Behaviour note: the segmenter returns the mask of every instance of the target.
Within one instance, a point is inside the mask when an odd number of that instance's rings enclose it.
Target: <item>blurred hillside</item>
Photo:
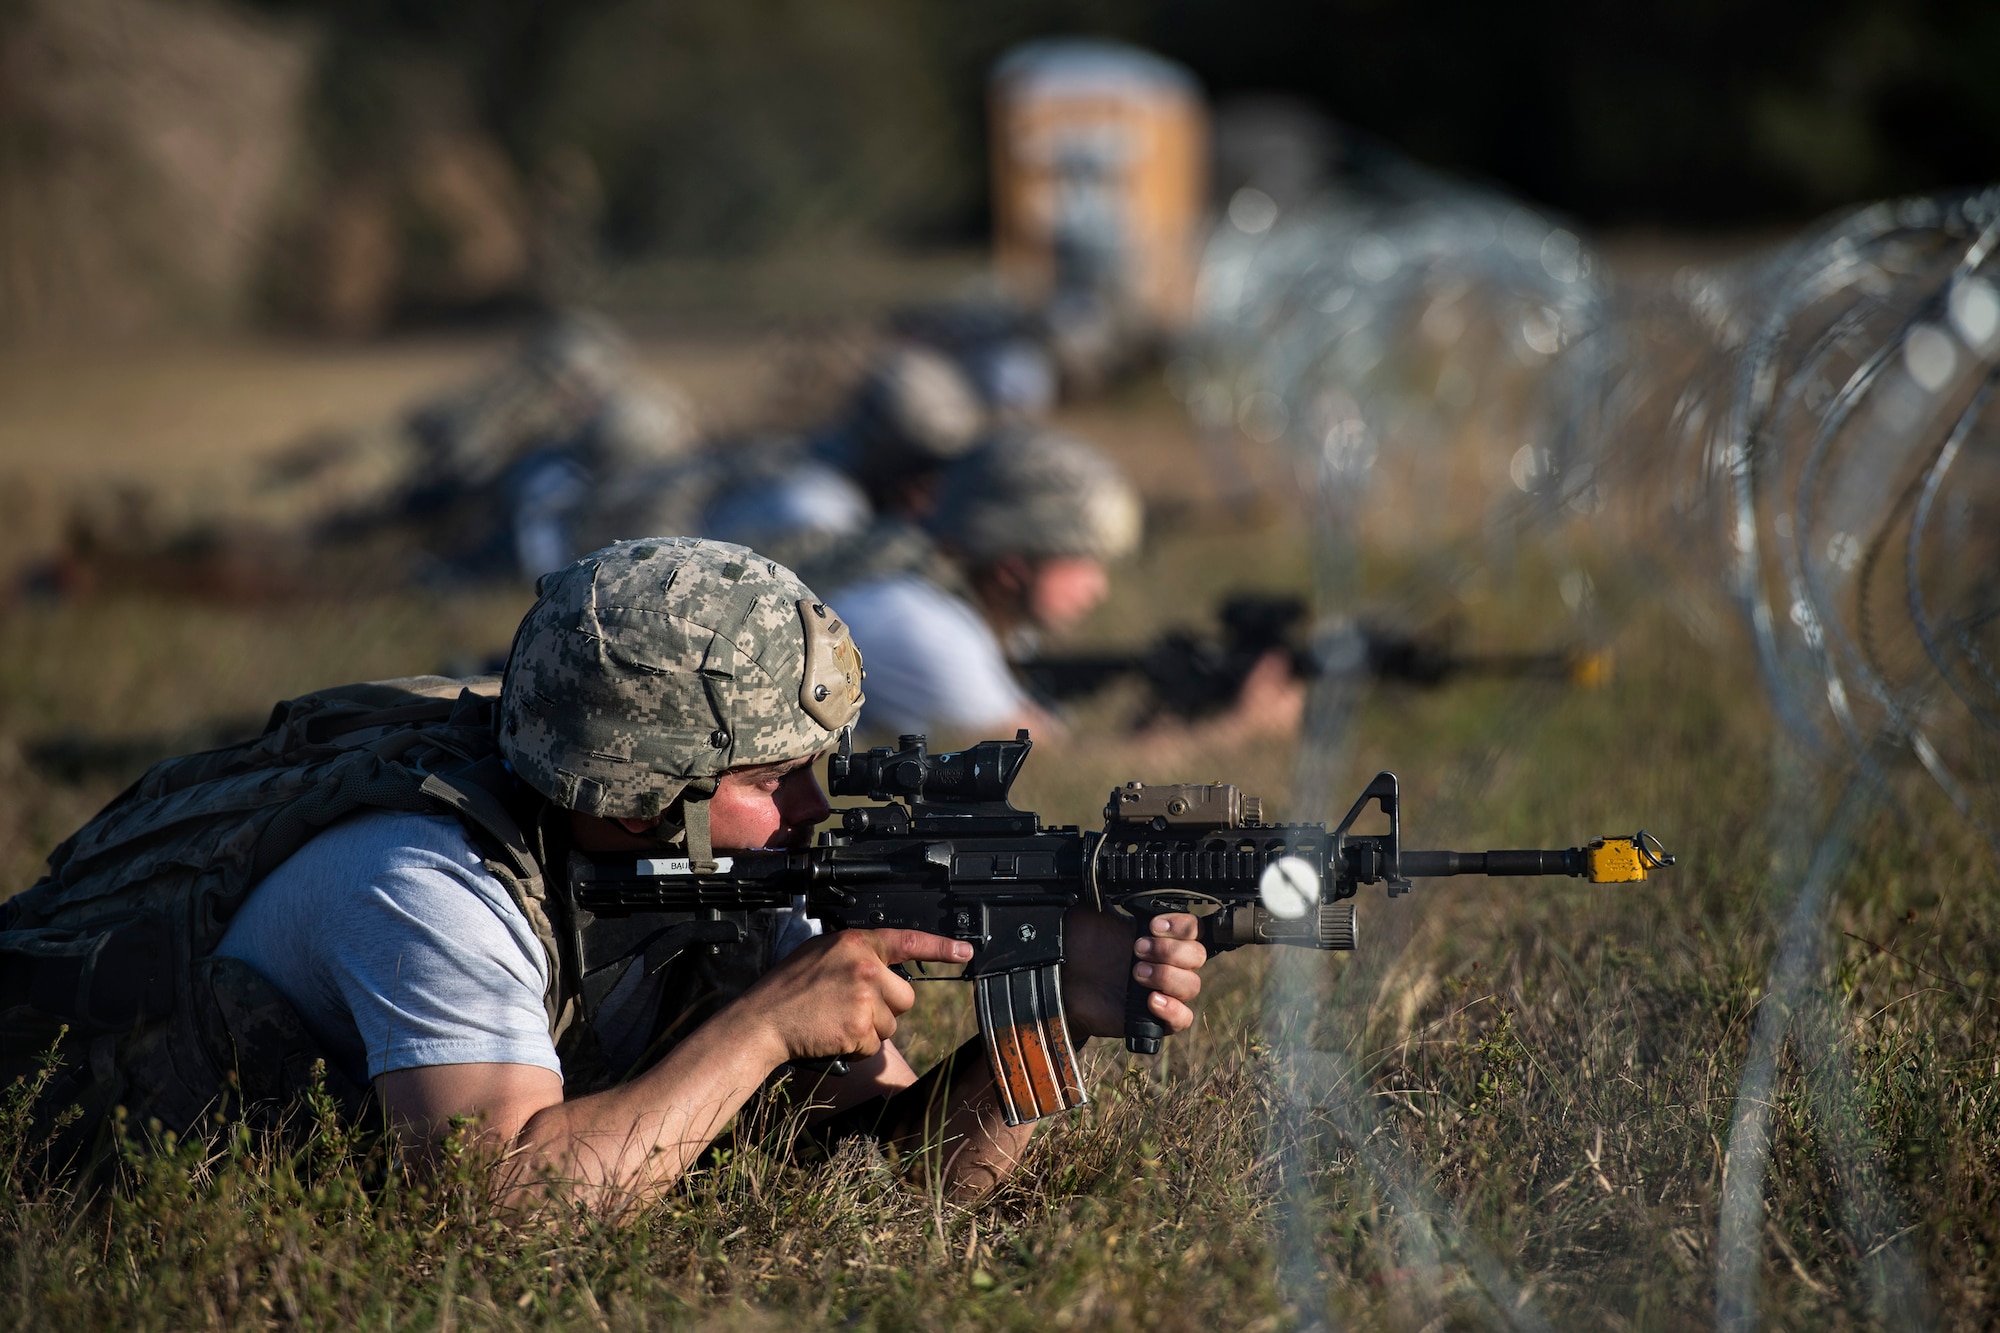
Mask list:
[[[828,266],[892,249],[977,242],[986,216],[984,77],[996,55],[1022,39],[1069,31],[1120,36],[1188,63],[1216,95],[1279,90],[1318,104],[1349,128],[1347,147],[1371,137],[1606,225],[1744,227],[1798,218],[1848,200],[1984,179],[2000,161],[2000,13],[1951,0],[1604,8],[1570,0],[1408,7],[1292,0],[1001,0],[971,8],[927,0],[675,0],[0,0],[0,338],[16,341],[259,321],[343,333],[607,294],[649,265],[806,254]]]
[[[0,332],[18,337],[131,332],[168,325],[225,323],[241,314],[263,266],[259,240],[271,229],[301,154],[300,136],[308,117],[316,49],[311,37],[216,8],[191,9],[139,0],[13,0],[0,6]]]

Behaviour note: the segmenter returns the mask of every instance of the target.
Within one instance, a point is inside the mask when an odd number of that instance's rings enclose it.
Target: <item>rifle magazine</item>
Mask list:
[[[979,977],[975,981],[976,1007],[1004,1116],[1009,1125],[1017,1125],[1088,1103],[1062,1006],[1059,964]]]

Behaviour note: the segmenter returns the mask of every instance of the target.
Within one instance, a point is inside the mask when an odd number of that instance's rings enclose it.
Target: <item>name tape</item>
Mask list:
[[[690,859],[642,859],[637,864],[637,873],[642,876],[690,876],[694,873]],[[733,857],[720,857],[715,860],[718,873],[727,873],[733,868]]]

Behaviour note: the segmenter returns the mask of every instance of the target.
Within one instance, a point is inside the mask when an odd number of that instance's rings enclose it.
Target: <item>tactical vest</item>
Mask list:
[[[262,878],[335,821],[370,809],[456,816],[529,923],[548,956],[547,1020],[572,1094],[610,1082],[587,1017],[629,964],[644,958],[652,971],[695,943],[708,946],[661,1007],[682,1033],[705,1016],[689,1011],[740,990],[759,969],[742,931],[709,921],[641,932],[634,924],[579,921],[552,887],[539,809],[503,766],[493,743],[496,681],[421,677],[326,690],[278,704],[260,738],[157,764],[52,853],[46,877],[0,907],[0,1087],[31,1074],[66,1025],[56,1076],[37,1106],[42,1133],[66,1107],[82,1111],[56,1144],[58,1162],[90,1146],[113,1107],[125,1106],[135,1124],[186,1131],[217,1110],[268,1119],[308,1085],[321,1052],[291,1004],[247,963],[213,955],[237,910]],[[329,1066],[324,1085],[349,1115],[359,1115],[368,1093]]]

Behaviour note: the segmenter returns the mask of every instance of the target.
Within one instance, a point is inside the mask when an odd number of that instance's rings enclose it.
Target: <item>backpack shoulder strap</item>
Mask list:
[[[464,771],[448,775],[433,772],[424,776],[416,789],[419,795],[457,815],[462,821],[485,833],[500,850],[510,869],[523,876],[542,877],[543,870],[517,820],[480,774]],[[496,757],[480,761],[474,768],[489,768],[503,773]]]
[[[487,867],[522,911],[549,961],[549,984],[544,997],[552,1037],[559,1041],[576,1016],[575,996],[580,983],[572,974],[569,951],[563,947],[548,897],[549,881],[547,870],[529,837],[507,798],[519,788],[497,753],[457,770],[427,774],[418,788],[424,797],[457,816],[479,842],[498,854],[487,859]]]

